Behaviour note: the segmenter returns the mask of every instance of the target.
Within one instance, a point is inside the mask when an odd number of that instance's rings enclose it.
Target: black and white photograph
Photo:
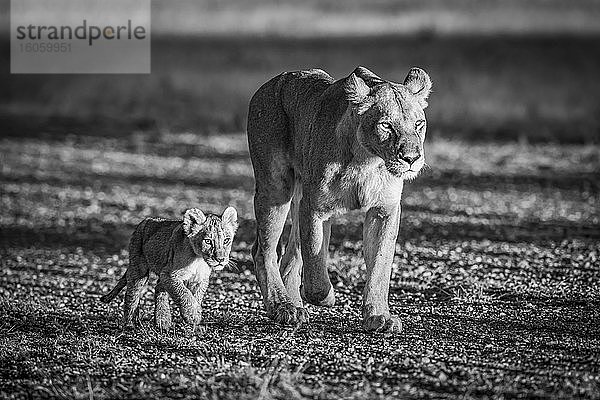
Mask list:
[[[600,0],[0,0],[0,399],[284,399],[600,399]]]

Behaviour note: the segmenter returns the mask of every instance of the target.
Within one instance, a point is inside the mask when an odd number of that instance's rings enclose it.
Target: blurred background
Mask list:
[[[589,143],[599,141],[600,130],[600,2],[595,0],[504,0],[408,0],[340,1],[224,0],[176,1],[154,0],[152,4],[152,73],[148,75],[41,75],[10,75],[7,34],[3,35],[1,56],[0,124],[5,135],[48,134],[55,132],[94,135],[122,135],[134,132],[236,133],[244,131],[248,100],[263,82],[282,71],[318,67],[338,78],[346,76],[358,65],[364,65],[385,78],[401,82],[410,66],[420,66],[429,72],[435,84],[428,113],[430,136],[476,140]],[[8,30],[9,1],[3,0],[0,7],[3,32]]]

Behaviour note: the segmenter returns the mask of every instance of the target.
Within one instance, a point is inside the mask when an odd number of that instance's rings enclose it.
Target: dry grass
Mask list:
[[[202,136],[164,132],[112,138],[63,135],[44,140],[36,138],[4,138],[0,142],[3,161],[0,173],[0,397],[105,398],[157,398],[170,397],[294,399],[307,398],[454,398],[509,397],[527,393],[534,396],[595,398],[600,395],[599,348],[600,215],[598,211],[600,155],[598,146],[470,144],[436,139],[428,144],[429,171],[405,188],[401,234],[395,256],[390,297],[392,310],[403,317],[405,331],[398,337],[364,334],[360,329],[360,294],[364,284],[360,214],[352,213],[340,219],[333,231],[330,270],[337,293],[337,305],[331,309],[310,308],[311,324],[297,329],[275,326],[265,316],[256,282],[250,271],[215,275],[207,294],[204,328],[193,334],[178,324],[165,336],[152,328],[151,288],[143,300],[143,330],[127,334],[119,330],[120,303],[105,305],[97,299],[111,287],[127,266],[126,240],[137,221],[148,215],[175,217],[191,205],[218,211],[227,203],[237,206],[242,221],[232,254],[243,268],[251,268],[250,247],[255,235],[251,204],[253,185],[244,135]]]

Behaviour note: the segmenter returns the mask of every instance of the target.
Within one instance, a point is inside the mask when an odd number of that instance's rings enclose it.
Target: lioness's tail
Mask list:
[[[119,280],[116,286],[107,294],[101,297],[100,300],[105,303],[108,303],[112,301],[120,292],[127,284],[127,276],[126,278],[127,273],[125,273]]]

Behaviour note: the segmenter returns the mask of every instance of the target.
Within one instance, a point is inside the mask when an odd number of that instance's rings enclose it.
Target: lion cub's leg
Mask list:
[[[169,295],[161,281],[160,277],[156,285],[155,294],[155,311],[154,315],[155,323],[157,327],[160,331],[167,331],[170,329],[172,322],[172,318],[171,311],[169,303]]]
[[[149,268],[145,261],[143,254],[143,247],[142,243],[143,231],[146,223],[144,220],[136,229],[130,240],[129,247],[129,266],[125,274],[127,286],[123,307],[123,327],[128,329],[139,322],[139,303],[143,289],[148,279],[149,273]]]
[[[199,323],[198,307],[196,305],[196,300],[190,291],[181,279],[169,274],[163,274],[160,278],[164,287],[169,294],[180,309],[181,316],[186,323],[195,326]]]
[[[202,302],[207,290],[209,283],[209,275],[208,275],[198,282],[191,282],[187,284],[190,291],[195,299],[195,304],[197,317],[200,321],[202,314]]]
[[[373,331],[401,332],[402,327],[401,322],[397,317],[390,314],[388,299],[391,274],[391,268],[395,251],[395,246],[398,233],[400,218],[400,204],[389,212],[379,209],[370,209],[366,214],[363,232],[363,249],[367,271],[367,277],[363,295],[363,326],[366,331]]]
[[[148,279],[149,272],[144,263],[130,260],[130,265],[127,271],[127,286],[124,303],[124,308],[123,325],[127,328],[139,323],[139,302],[144,288]]]

